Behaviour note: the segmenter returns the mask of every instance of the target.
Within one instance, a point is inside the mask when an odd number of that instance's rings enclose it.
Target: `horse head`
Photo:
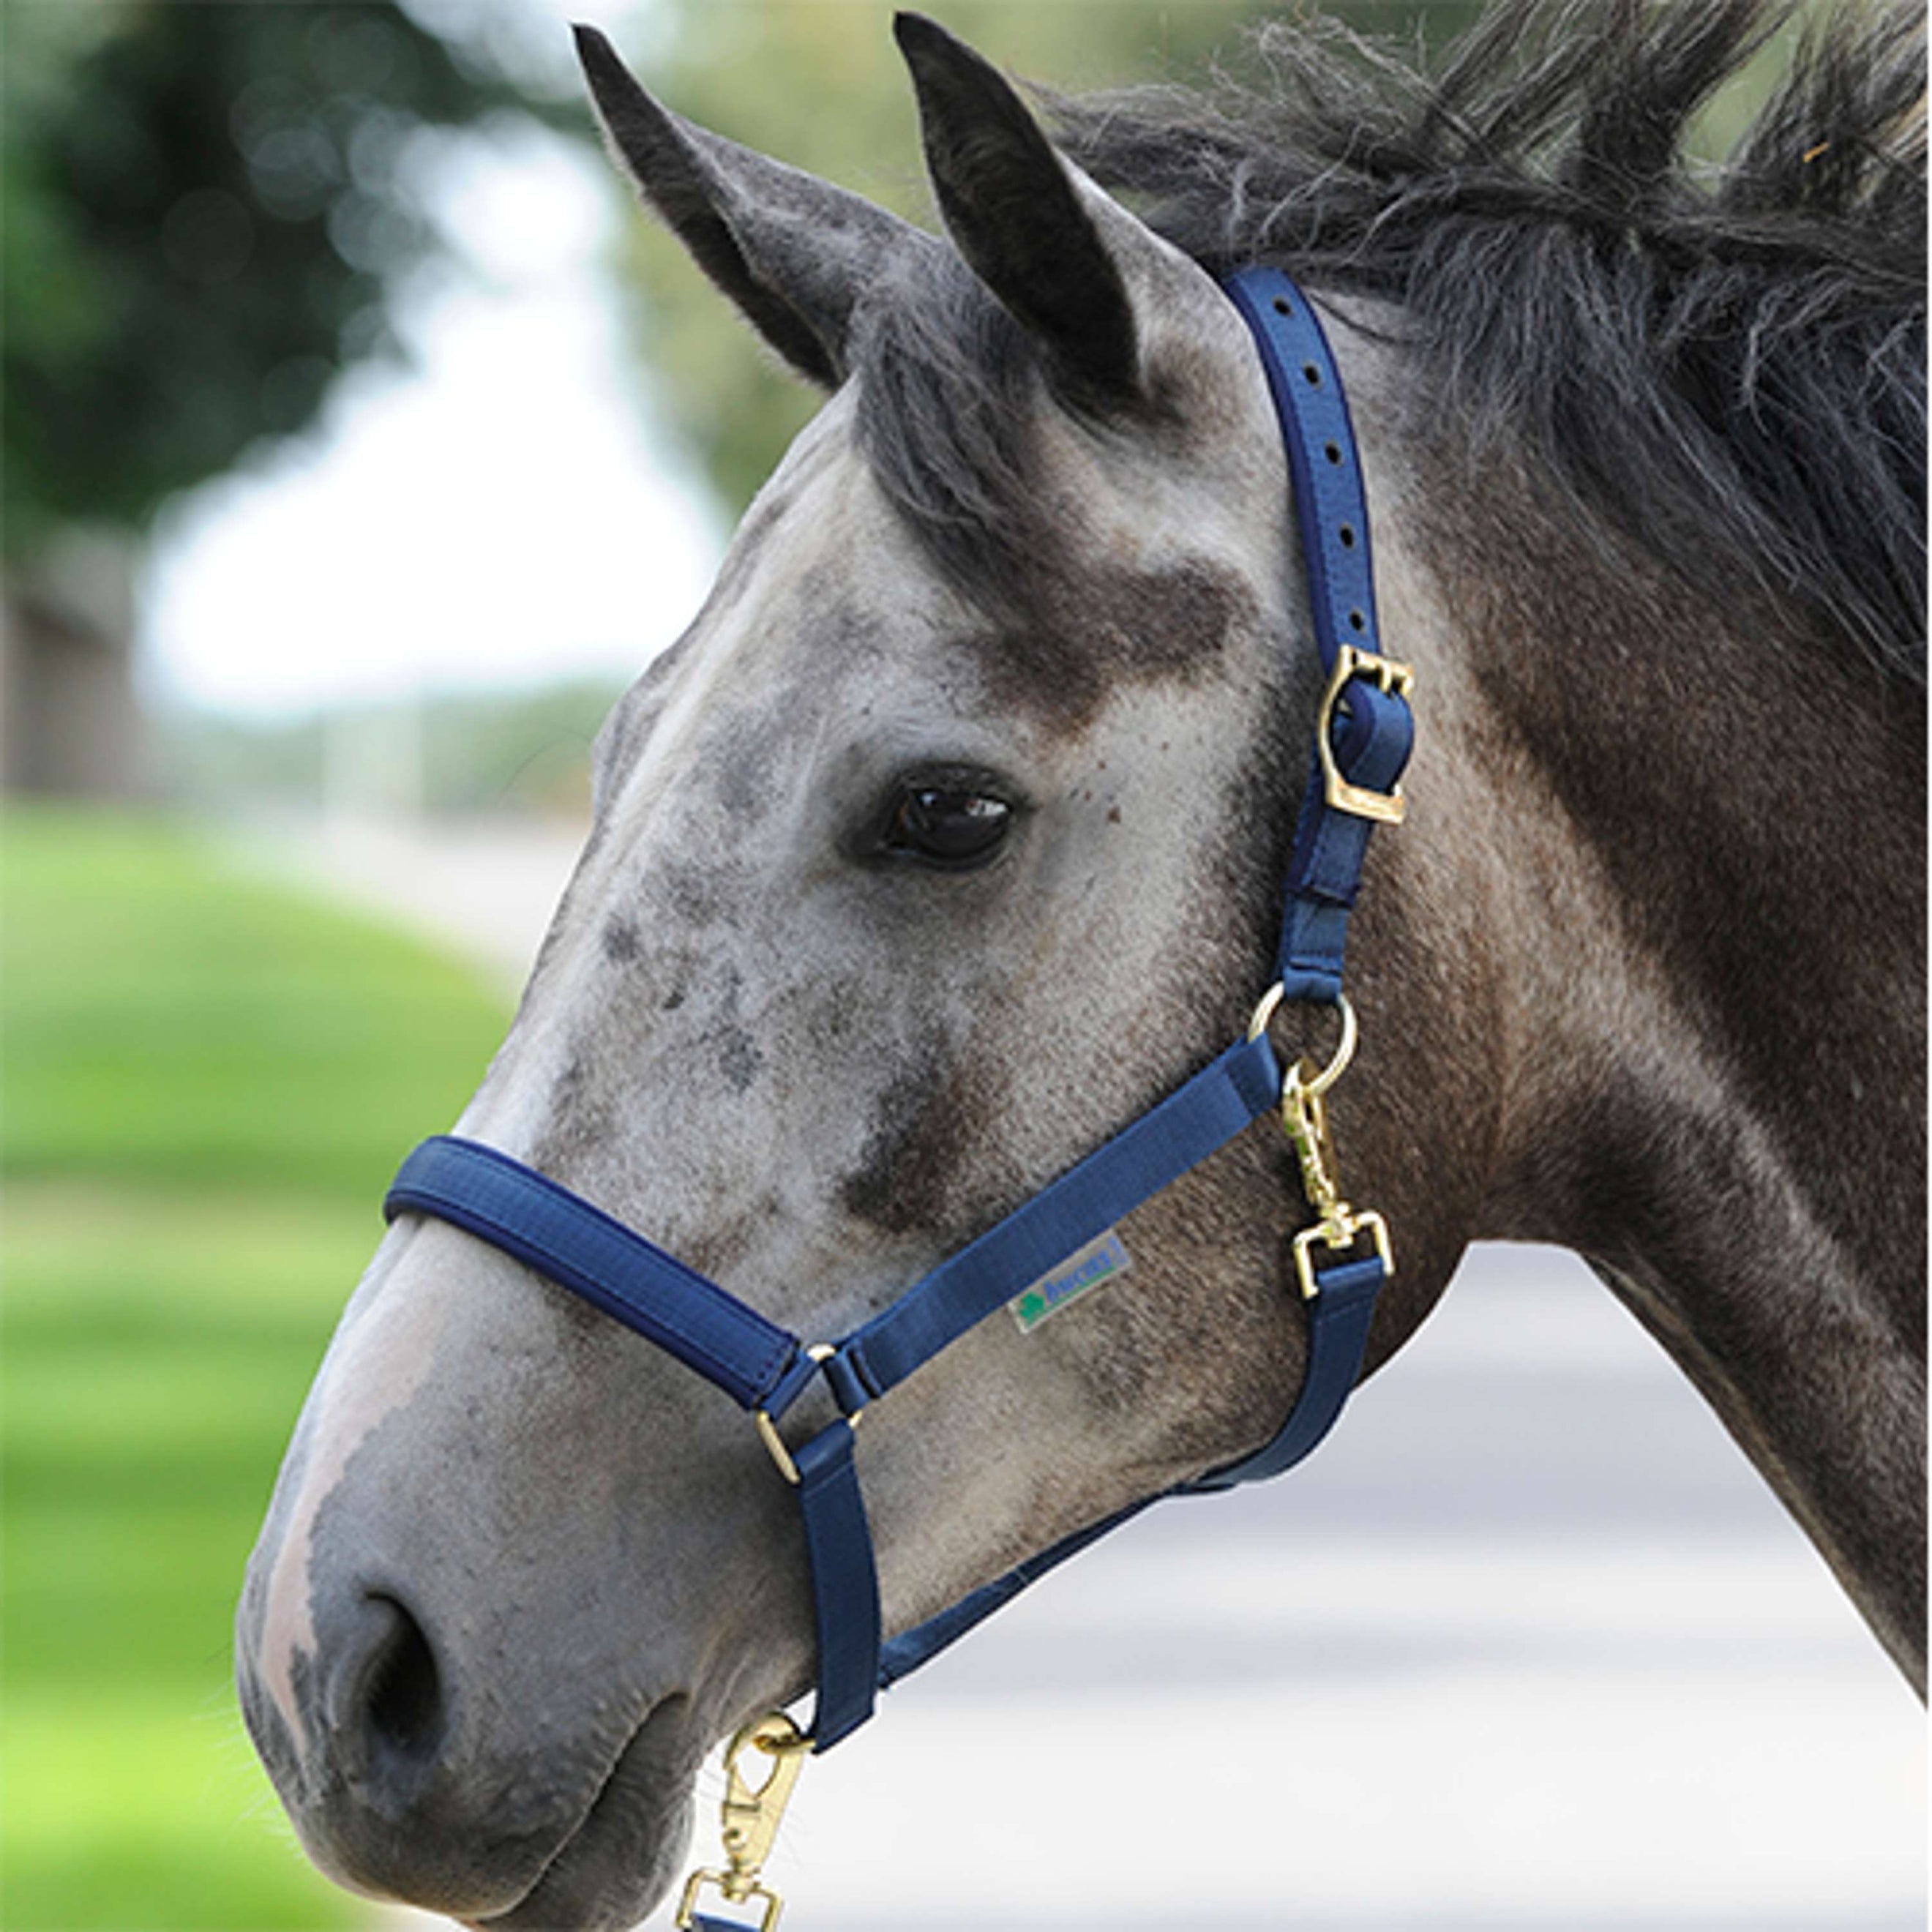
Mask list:
[[[751,508],[699,618],[617,706],[597,746],[594,827],[506,1043],[460,1126],[583,1193],[802,1334],[839,1334],[1148,1106],[1226,1041],[1263,987],[1319,676],[1307,638],[1278,430],[1247,331],[1210,277],[1060,159],[1006,82],[936,27],[900,24],[950,245],[856,197],[682,122],[647,97],[595,34],[581,47],[612,148],[645,195],[775,350],[832,396]],[[449,1227],[410,1220],[388,1234],[346,1315],[297,1433],[249,1576],[241,1618],[242,1689],[252,1728],[311,1853],[346,1882],[491,1924],[629,1924],[658,1893],[681,1850],[689,1783],[702,1753],[748,1713],[796,1695],[812,1661],[799,1527],[764,1450],[732,1406],[643,1342]],[[991,1321],[868,1418],[859,1448],[888,1628],[904,1628],[1068,1532],[1264,1440],[1294,1395],[1304,1347],[1286,1256],[1296,1215],[1287,1148],[1260,1130],[1130,1218],[1125,1274],[1034,1330]],[[1424,1236],[1406,1278],[1413,1310],[1447,1271]]]

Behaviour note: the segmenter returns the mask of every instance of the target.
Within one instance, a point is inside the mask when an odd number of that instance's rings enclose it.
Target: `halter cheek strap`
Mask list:
[[[1296,1240],[1297,1268],[1309,1312],[1307,1369],[1296,1400],[1276,1436],[1254,1454],[1184,1487],[1210,1491],[1280,1472],[1309,1454],[1331,1428],[1358,1377],[1377,1294],[1394,1266],[1380,1216],[1355,1212],[1339,1196],[1328,1142],[1322,1097],[1352,1049],[1353,1019],[1340,988],[1348,922],[1372,826],[1401,820],[1400,779],[1412,746],[1408,670],[1379,654],[1364,490],[1342,384],[1318,322],[1295,284],[1276,269],[1249,268],[1225,284],[1258,344],[1288,452],[1314,629],[1325,676],[1311,776],[1298,824],[1277,963],[1277,979],[1245,1039],[842,1340],[809,1345],[600,1209],[506,1154],[448,1136],[427,1140],[407,1157],[385,1201],[385,1214],[424,1214],[461,1228],[580,1296],[703,1376],[751,1414],[781,1474],[797,1489],[806,1533],[817,1636],[817,1697],[811,1746],[826,1750],[870,1715],[878,1690],[917,1667],[1036,1579],[1144,1506],[1142,1502],[1037,1555],[890,1644],[882,1644],[874,1554],[854,1457],[854,1430],[867,1407],[997,1310],[1270,1111],[1280,1108],[1316,1220]],[[1266,1016],[1282,998],[1338,1005],[1345,1017],[1344,1048],[1328,1070],[1281,1067],[1264,1030]],[[778,1426],[799,1396],[821,1379],[841,1414],[795,1449]]]

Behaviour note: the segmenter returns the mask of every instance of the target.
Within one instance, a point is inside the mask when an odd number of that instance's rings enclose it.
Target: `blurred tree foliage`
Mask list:
[[[470,122],[517,98],[394,5],[376,3],[169,4],[164,0],[100,0],[98,4],[7,5],[4,17],[4,132],[0,132],[1,411],[4,411],[4,531],[10,559],[33,551],[59,524],[82,520],[138,530],[166,495],[227,469],[257,437],[296,431],[311,418],[336,369],[388,344],[383,302],[393,272],[435,247],[434,232],[407,190],[406,155],[418,130]]]
[[[890,34],[890,0],[850,0],[808,6],[789,0],[673,0],[668,33],[656,56],[636,62],[652,89],[686,117],[865,194],[911,219],[932,222],[910,88]],[[819,400],[730,320],[719,298],[656,223],[639,220],[627,232],[628,268],[639,296],[637,327],[670,426],[695,452],[722,496],[736,510],[748,501]],[[949,26],[1009,71],[1066,92],[1144,80],[1199,79],[1217,55],[1235,61],[1242,23],[1284,9],[1261,0],[948,0],[935,8]],[[1326,0],[1322,9],[1366,30],[1441,44],[1480,10],[1473,0]]]

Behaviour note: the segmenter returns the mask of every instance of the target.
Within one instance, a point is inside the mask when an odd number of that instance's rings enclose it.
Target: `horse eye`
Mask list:
[[[989,861],[1005,840],[1012,810],[1005,801],[985,794],[943,785],[919,785],[906,787],[898,795],[888,819],[881,843],[885,851],[944,868],[965,869]]]

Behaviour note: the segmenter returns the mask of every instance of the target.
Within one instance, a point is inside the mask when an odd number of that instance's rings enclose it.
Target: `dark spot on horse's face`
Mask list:
[[[1256,621],[1258,604],[1251,586],[1239,574],[1196,558],[1153,571],[1114,565],[1046,573],[1018,602],[1015,617],[981,643],[980,654],[994,696],[1034,714],[1059,734],[1072,736],[1090,723],[1109,692],[1132,683],[1168,680],[1191,686],[1214,667],[1231,634]]]
[[[654,868],[650,881],[653,892],[667,910],[680,921],[692,926],[709,925],[721,917],[724,910],[720,880],[716,868],[699,862],[668,860]]]
[[[753,1084],[764,1064],[764,1056],[751,1034],[742,1028],[734,1025],[726,1031],[719,1049],[719,1064],[724,1078],[734,1093],[742,1094]]]
[[[584,1160],[608,1144],[621,1132],[615,1109],[590,1077],[588,1063],[581,1054],[572,1054],[550,1097],[547,1124],[530,1154],[532,1164],[544,1172],[560,1175],[568,1174]],[[566,1294],[564,1300],[574,1303],[578,1298]]]
[[[602,936],[602,948],[604,958],[614,965],[626,965],[636,962],[640,952],[640,942],[635,925],[622,916],[614,916],[604,926]]]
[[[866,606],[851,594],[854,560],[845,552],[835,552],[814,560],[801,572],[789,602],[791,608],[802,614],[800,651],[841,654],[848,658],[876,657],[887,662],[902,658],[904,653],[887,610]]]
[[[952,1058],[942,1045],[920,1049],[883,1093],[858,1169],[847,1177],[840,1192],[848,1210],[887,1234],[957,1234],[990,1222],[1013,1204],[982,1175],[976,1186],[969,1180],[970,1156],[992,1135],[1003,1102],[998,1076],[984,1053]]]
[[[944,1162],[935,1144],[933,1097],[944,1079],[937,1054],[928,1052],[916,1055],[910,1066],[897,1072],[883,1094],[857,1168],[845,1178],[841,1198],[849,1212],[889,1233],[902,1233],[928,1225],[944,1197]]]
[[[726,812],[748,826],[761,818],[778,794],[772,782],[772,773],[782,770],[785,750],[796,739],[794,722],[784,706],[775,706],[766,710],[749,712],[734,712],[708,739],[703,753],[706,771],[711,774],[718,801]]]

